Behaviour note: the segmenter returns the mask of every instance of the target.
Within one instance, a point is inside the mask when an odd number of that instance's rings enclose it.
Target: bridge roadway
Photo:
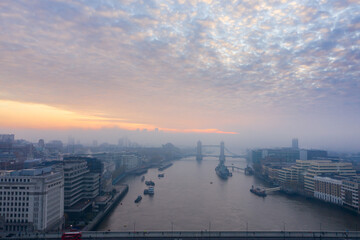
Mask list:
[[[245,158],[248,156],[246,155],[225,155],[226,158]],[[219,155],[204,154],[201,155],[204,157],[219,157]]]
[[[125,232],[120,232],[110,231],[106,232],[96,231],[90,232],[82,232],[82,239],[87,240],[100,239],[104,240],[127,239],[138,239],[136,240],[150,239],[154,240],[157,239],[166,240],[175,239],[179,240],[184,239],[188,240],[203,239],[250,239],[254,240],[285,239],[301,240],[306,239],[320,239],[324,240],[345,239],[360,239],[360,231],[333,231],[329,232],[325,231],[254,231],[181,231],[147,231]],[[47,234],[36,234],[19,237],[5,238],[3,239],[28,239],[32,240],[39,239],[48,240],[61,239],[61,233],[49,233]]]

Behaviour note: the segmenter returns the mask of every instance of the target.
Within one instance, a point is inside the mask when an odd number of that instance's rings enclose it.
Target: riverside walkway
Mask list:
[[[102,239],[104,240],[127,239],[136,239],[140,240],[147,239],[175,239],[179,240],[184,239],[188,240],[203,239],[262,239],[300,239],[320,239],[324,240],[345,239],[360,239],[360,231],[209,231],[146,231],[124,232],[120,232],[110,231],[106,232],[94,231],[90,231],[86,232],[82,232],[82,240]],[[20,237],[13,237],[7,239],[49,239],[47,240],[61,239],[61,233],[54,233],[52,234],[37,234]]]

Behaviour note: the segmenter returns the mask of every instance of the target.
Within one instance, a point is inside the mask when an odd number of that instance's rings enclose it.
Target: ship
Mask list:
[[[141,195],[139,195],[134,202],[137,203],[141,201],[142,199]]]
[[[152,187],[148,187],[150,188],[144,190],[144,195],[154,195],[154,187],[150,186]]]
[[[149,187],[148,192],[149,195],[154,195],[154,187]]]
[[[223,179],[227,179],[230,175],[230,173],[228,169],[223,163],[219,163],[219,164],[215,169],[216,172],[219,177]]]
[[[266,190],[261,189],[258,187],[251,186],[253,187],[250,189],[250,192],[254,193],[254,194],[262,197],[266,197],[267,195],[265,191]]]
[[[254,172],[252,168],[248,166],[245,168],[245,175],[253,175]]]
[[[154,182],[150,180],[151,181],[145,181],[145,184],[148,186],[153,186],[156,184]]]

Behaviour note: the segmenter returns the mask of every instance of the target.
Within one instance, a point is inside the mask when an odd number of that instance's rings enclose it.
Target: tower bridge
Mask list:
[[[202,143],[203,142],[199,141],[197,143],[196,160],[200,161],[202,160],[204,156],[210,156],[212,157],[217,156],[215,157],[219,156],[219,161],[223,163],[225,162],[225,157],[238,158],[245,158],[248,156],[244,155],[238,155],[233,153],[226,148],[224,143],[222,140],[219,145],[202,145]],[[220,148],[220,152],[219,155],[213,155],[203,154],[203,148]],[[229,154],[230,155],[225,155],[225,151]]]

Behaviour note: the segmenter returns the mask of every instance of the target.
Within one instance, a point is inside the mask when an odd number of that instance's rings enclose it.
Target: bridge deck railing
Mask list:
[[[345,238],[360,239],[360,231],[134,231],[125,232],[105,231],[107,232],[99,231],[92,231],[90,232],[82,232],[82,239],[113,239],[144,238],[205,238],[209,237],[216,238],[251,238],[249,239],[264,238],[273,239],[287,237],[285,238],[310,239],[318,238],[327,239],[325,238],[334,239],[341,239]],[[33,234],[17,236],[16,239],[61,239],[61,233],[49,233],[47,234]]]

